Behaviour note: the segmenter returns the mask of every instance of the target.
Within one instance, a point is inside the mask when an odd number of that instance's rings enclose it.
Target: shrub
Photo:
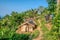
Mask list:
[[[27,34],[14,34],[12,38],[12,40],[28,40],[29,39],[29,35]]]

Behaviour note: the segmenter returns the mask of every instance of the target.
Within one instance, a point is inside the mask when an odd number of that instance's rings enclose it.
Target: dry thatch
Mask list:
[[[19,27],[16,31],[16,33],[22,33],[29,32],[33,32],[33,30],[37,27],[35,21],[31,19],[27,21],[20,25],[19,26]]]

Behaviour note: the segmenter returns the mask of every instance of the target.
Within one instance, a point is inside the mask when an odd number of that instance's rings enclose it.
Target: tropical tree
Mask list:
[[[56,6],[57,2],[57,0],[47,0],[48,4],[48,7],[49,11],[54,12],[55,12],[57,4]]]

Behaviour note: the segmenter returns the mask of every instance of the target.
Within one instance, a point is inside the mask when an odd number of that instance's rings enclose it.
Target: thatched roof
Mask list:
[[[36,24],[34,20],[29,20],[20,25],[18,26],[20,27],[26,24],[28,24],[32,26],[35,26]]]

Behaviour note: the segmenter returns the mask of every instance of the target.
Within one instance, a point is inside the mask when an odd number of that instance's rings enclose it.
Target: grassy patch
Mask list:
[[[32,33],[32,37],[35,38],[41,33],[37,30],[36,30]]]

